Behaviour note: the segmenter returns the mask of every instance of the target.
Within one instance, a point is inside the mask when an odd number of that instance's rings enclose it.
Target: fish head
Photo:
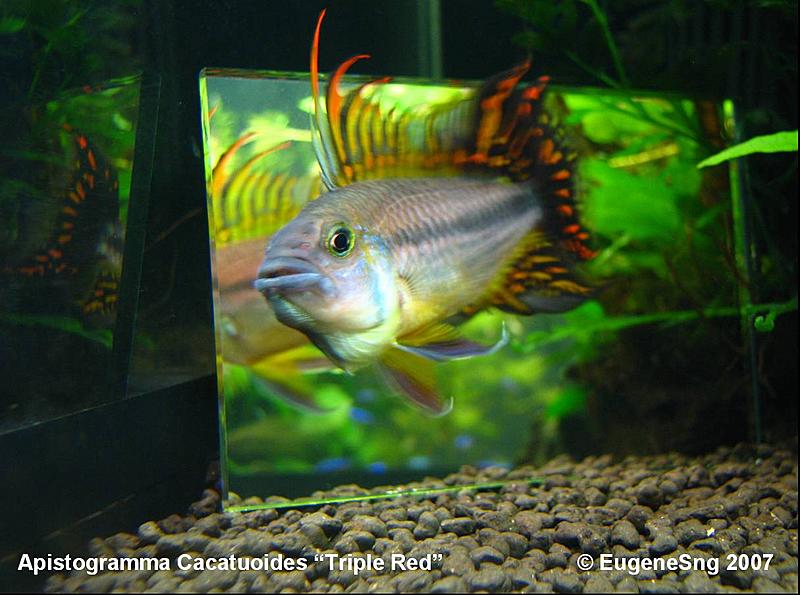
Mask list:
[[[357,356],[354,352],[370,351],[365,342],[388,341],[399,310],[399,299],[388,251],[380,238],[358,223],[355,216],[348,217],[345,210],[332,208],[307,208],[275,234],[269,243],[259,270],[255,286],[269,302],[280,322],[303,332],[336,363],[343,367]],[[308,207],[324,207],[310,203]]]

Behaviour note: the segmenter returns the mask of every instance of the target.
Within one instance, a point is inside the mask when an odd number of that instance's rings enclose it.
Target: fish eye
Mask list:
[[[327,245],[329,251],[332,255],[340,257],[345,257],[351,253],[354,247],[355,241],[354,232],[346,225],[341,223],[334,226],[328,236]]]

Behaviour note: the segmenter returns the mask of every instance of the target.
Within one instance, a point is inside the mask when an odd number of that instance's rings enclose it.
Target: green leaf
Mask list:
[[[9,17],[4,18],[0,19],[0,34],[12,34],[17,32],[21,30],[26,24],[26,20],[21,18]]]
[[[584,389],[578,386],[570,386],[559,393],[547,406],[545,412],[545,417],[553,419],[560,419],[567,416],[584,410],[586,405],[587,395]]]
[[[761,310],[767,309],[766,314],[756,315],[753,320],[753,325],[756,330],[763,333],[767,333],[774,330],[777,317],[788,312],[797,311],[797,299],[796,297],[789,301],[781,304],[776,304],[756,305],[750,306],[751,311],[755,312]]]
[[[696,167],[701,168],[712,166],[740,157],[756,153],[794,152],[798,152],[798,130],[780,132],[768,135],[758,136],[739,144],[730,147],[700,162]]]
[[[85,339],[99,343],[109,349],[112,349],[113,339],[112,330],[102,329],[93,330],[85,328],[79,320],[73,318],[61,316],[17,314],[11,313],[7,314],[3,313],[0,317],[0,323],[30,327],[43,327],[55,329],[60,331],[77,335]]]
[[[580,174],[587,191],[583,214],[588,227],[598,234],[610,238],[626,232],[633,240],[654,240],[662,244],[673,244],[678,235],[682,220],[676,202],[676,195],[666,183],[654,183],[653,178],[614,168],[599,159],[584,159],[580,165]]]
[[[775,326],[775,322],[776,314],[774,311],[770,311],[766,316],[761,315],[754,318],[754,328],[760,332],[765,333],[773,331]]]

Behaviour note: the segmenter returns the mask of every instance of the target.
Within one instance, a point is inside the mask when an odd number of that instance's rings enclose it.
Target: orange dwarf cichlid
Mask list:
[[[369,161],[401,163],[403,156],[391,153],[393,139],[402,136],[402,126],[385,133],[395,115],[380,116],[373,108],[370,121],[384,122],[369,134],[354,134],[347,108],[367,96],[367,86],[384,84],[385,79],[364,85],[344,96],[337,87],[345,71],[359,56],[344,63],[330,79],[324,109],[319,96],[317,58],[322,13],[312,46],[311,81],[315,108],[312,123],[315,150],[327,192],[309,203],[270,239],[254,285],[265,296],[281,322],[304,333],[334,364],[350,373],[375,363],[394,387],[432,414],[446,413],[452,404],[436,393],[433,363],[493,353],[505,343],[505,336],[495,345],[481,345],[462,336],[456,326],[467,317],[491,306],[521,315],[563,311],[578,305],[592,291],[577,279],[574,265],[593,256],[586,242],[588,235],[578,221],[574,197],[573,160],[541,104],[547,79],[542,77],[526,88],[517,84],[528,68],[527,63],[488,80],[472,99],[452,113],[467,114],[466,121],[446,142],[442,140],[454,118],[428,119],[424,128],[429,136],[416,165],[436,163],[424,176],[394,177],[368,176]],[[436,166],[448,173],[437,177]]]

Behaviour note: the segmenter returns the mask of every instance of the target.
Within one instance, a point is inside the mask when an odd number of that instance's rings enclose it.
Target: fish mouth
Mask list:
[[[271,293],[276,292],[280,293],[298,291],[319,290],[325,293],[329,292],[331,288],[331,281],[317,266],[310,262],[296,257],[279,257],[266,258],[258,270],[258,277],[254,282],[254,287],[267,297]]]

